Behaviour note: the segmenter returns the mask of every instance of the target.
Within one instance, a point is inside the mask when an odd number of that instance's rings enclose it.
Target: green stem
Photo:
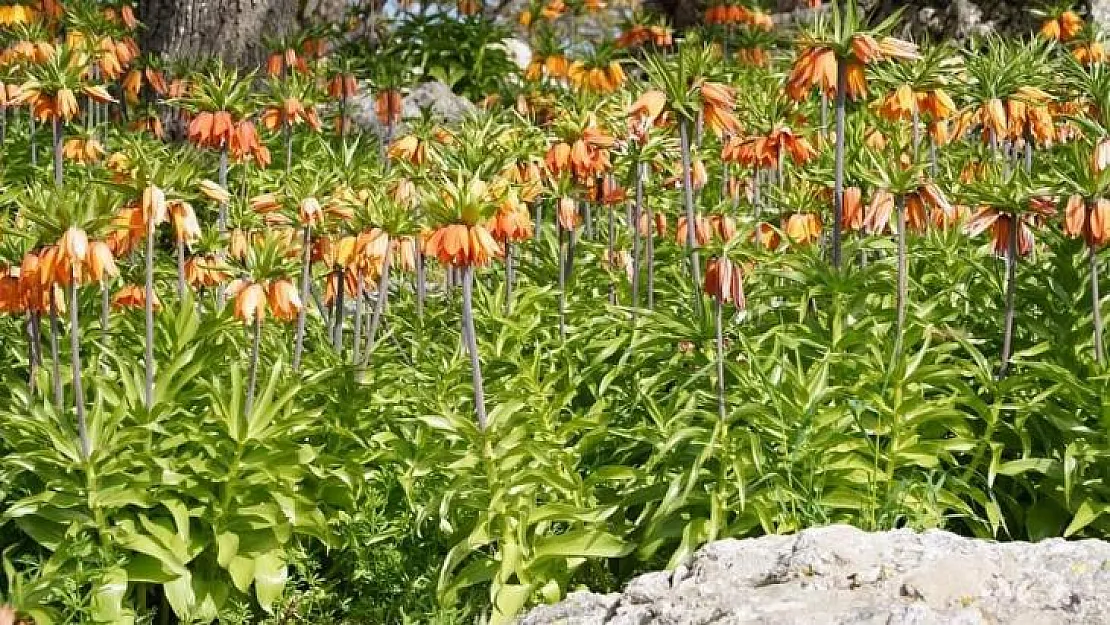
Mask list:
[[[153,303],[154,296],[153,275],[154,251],[154,220],[153,215],[148,215],[145,266],[145,300],[144,304],[145,320],[145,335],[144,358],[145,377],[144,396],[146,409],[150,410],[153,406],[154,370],[153,352],[154,332]]]
[[[185,267],[185,243],[180,237],[177,241],[176,250],[177,274],[177,287],[179,300],[184,300],[186,288]]]
[[[511,241],[505,240],[505,278],[504,313],[507,317],[511,312],[512,308],[513,286],[515,276],[514,257],[514,247]]]
[[[469,353],[474,391],[474,399],[479,431],[485,432],[488,424],[484,396],[484,389],[479,355],[473,318],[473,267],[467,266],[463,268],[463,301],[462,318],[464,339]]]
[[[633,264],[633,278],[631,286],[631,299],[633,323],[636,319],[639,302],[639,287],[641,276],[641,238],[639,227],[643,206],[644,194],[643,173],[644,163],[636,162],[634,175],[635,199],[631,220],[631,227],[633,242],[632,260]],[[648,223],[649,229],[652,225]]]
[[[53,117],[52,130],[53,162],[54,181],[57,188],[63,187],[63,153],[62,146],[63,134],[62,119],[58,116]]]
[[[255,397],[257,378],[257,367],[259,358],[261,335],[261,317],[257,316],[253,325],[253,336],[249,367],[247,395],[244,408],[244,412],[245,418],[249,418],[252,411]]]
[[[357,271],[356,276],[356,292],[355,307],[352,326],[353,333],[352,350],[352,356],[351,363],[357,365],[360,361],[360,357],[362,334],[362,318],[365,289],[365,285],[364,276],[362,271]]]
[[[896,198],[896,207],[898,224],[897,245],[897,282],[895,346],[893,356],[895,363],[899,357],[903,344],[903,335],[904,331],[908,290],[908,269],[906,231],[906,220],[905,198],[902,194]]]
[[[718,412],[719,417],[722,422],[726,419],[726,397],[724,371],[722,303],[719,298],[714,297],[715,319],[716,368],[718,381],[717,386]]]
[[[377,289],[377,296],[367,339],[368,343],[366,353],[362,364],[364,368],[369,365],[371,356],[376,349],[378,332],[389,295],[391,264],[392,253],[386,253],[383,261]]]
[[[50,285],[49,297],[50,313],[50,343],[52,363],[52,370],[54,401],[55,407],[60,411],[63,407],[63,403],[64,399],[63,394],[59,359],[60,361],[58,338],[60,331],[58,316],[58,311],[54,287]]]
[[[300,289],[300,295],[302,306],[298,312],[293,360],[292,366],[294,373],[299,372],[302,358],[305,332],[306,315],[309,293],[311,270],[311,225],[305,225],[303,229],[302,248],[302,267]]]
[[[559,293],[559,329],[560,339],[565,341],[566,337],[566,271],[565,267],[566,263],[564,249],[564,245],[565,231],[561,224],[557,224],[558,232],[558,243],[559,265],[558,281]]]
[[[1001,358],[1002,362],[998,374],[999,379],[1006,377],[1010,366],[1010,360],[1012,353],[1013,331],[1015,311],[1016,287],[1016,270],[1018,259],[1018,242],[1020,234],[1021,223],[1018,215],[1012,213],[1009,217],[1010,221],[1010,228],[1007,255],[1007,282],[1005,300],[1004,334]]]
[[[1099,288],[1099,266],[1097,250],[1094,244],[1089,244],[1088,249],[1090,271],[1094,334],[1094,344],[1096,361],[1100,366],[1104,361],[1103,326]]]
[[[85,407],[85,399],[82,381],[82,369],[80,347],[80,332],[76,276],[74,275],[69,287],[70,311],[69,309],[70,325],[71,365],[76,408],[78,436],[83,458],[88,459],[91,452],[91,447],[87,429]]]
[[[847,80],[847,63],[841,59],[837,59],[836,126],[834,168],[834,213],[831,254],[833,267],[838,270],[841,266],[841,247],[844,191],[845,141],[846,94]]]
[[[335,321],[334,334],[332,341],[334,349],[341,351],[343,347],[343,341],[345,314],[345,268],[341,267],[337,271],[337,281],[335,311],[334,316]]]
[[[680,144],[682,155],[684,201],[686,217],[686,250],[689,256],[689,265],[694,297],[694,310],[700,314],[702,302],[701,295],[700,264],[695,236],[695,213],[693,197],[691,170],[691,160],[688,121],[684,120],[679,123],[680,137]]]

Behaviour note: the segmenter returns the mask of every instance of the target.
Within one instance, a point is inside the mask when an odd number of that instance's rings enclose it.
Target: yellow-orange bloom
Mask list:
[[[803,50],[796,60],[787,79],[786,92],[793,99],[797,101],[804,99],[812,88],[816,87],[822,92],[831,96],[835,93],[837,86],[837,62],[835,54],[829,47],[812,47]]]
[[[379,121],[383,126],[394,124],[400,121],[402,113],[402,100],[401,93],[396,90],[383,90],[376,95],[375,100],[376,114]]]
[[[1110,242],[1110,200],[1104,199],[1098,199],[1089,203],[1079,196],[1072,196],[1069,200],[1065,210],[1065,222],[1064,233],[1071,237],[1082,237],[1091,247],[1101,247]]]
[[[703,288],[705,293],[716,299],[722,304],[732,303],[739,309],[743,310],[746,306],[746,300],[743,285],[743,271],[741,266],[724,257],[714,257],[709,259],[705,274]]]
[[[486,265],[490,258],[500,255],[500,247],[486,228],[482,225],[449,224],[436,230],[428,241],[428,248],[443,264],[458,267]]]
[[[1109,59],[1104,44],[1099,41],[1093,41],[1091,42],[1077,45],[1072,48],[1071,54],[1080,64],[1089,66],[1094,64],[1103,63]]]
[[[892,37],[887,36],[882,38],[879,43],[879,48],[882,56],[888,59],[907,60],[916,60],[921,58],[917,45],[907,41]]]
[[[202,257],[194,256],[187,259],[185,265],[185,274],[188,284],[195,288],[212,287],[222,283],[227,277],[226,272],[222,269],[226,266],[213,254],[209,254]]]
[[[558,225],[565,230],[575,230],[581,223],[581,219],[575,201],[568,197],[561,197],[558,203],[556,213]]]
[[[777,249],[781,243],[781,237],[778,231],[770,223],[764,222],[760,222],[755,228],[748,240],[756,243],[764,249],[769,250]]]
[[[710,224],[714,232],[721,241],[727,243],[731,241],[737,234],[736,222],[734,218],[728,215],[714,214],[709,217]]]
[[[323,220],[323,213],[319,201],[314,197],[307,197],[302,200],[299,205],[299,218],[302,226],[319,226]]]
[[[145,187],[142,196],[140,206],[144,223],[148,223],[153,219],[153,225],[157,226],[167,220],[167,204],[164,192],[156,186],[152,185]]]
[[[245,324],[251,324],[262,321],[266,314],[266,292],[262,284],[239,279],[232,282],[227,292],[230,297],[234,297],[234,316]]]
[[[870,234],[874,234],[883,232],[888,228],[891,216],[895,207],[895,198],[888,190],[879,190],[875,192],[863,218],[863,229]]]
[[[628,109],[628,115],[633,118],[646,120],[653,122],[661,114],[666,103],[666,96],[662,91],[654,90],[649,90],[641,95]]]
[[[94,241],[89,244],[89,249],[86,261],[86,265],[89,279],[98,282],[102,282],[108,278],[113,278],[119,276],[119,270],[114,260],[114,256],[108,244],[102,241]]]
[[[497,240],[503,242],[518,242],[530,239],[533,233],[532,219],[526,208],[518,202],[504,202],[491,220],[488,228],[492,236]]]
[[[991,233],[991,245],[995,254],[1003,257],[1008,256],[1009,242],[1014,222],[1014,216],[1008,213],[1001,213],[992,208],[984,207],[971,217],[964,226],[964,230],[967,235],[974,237],[989,229]],[[1033,244],[1033,231],[1023,217],[1016,226],[1020,228],[1018,235],[1018,256],[1025,256],[1032,252]]]
[[[76,266],[82,264],[87,258],[89,247],[89,242],[86,234],[84,230],[76,227],[69,227],[62,236],[57,245],[60,258]]]
[[[231,230],[228,249],[229,256],[234,259],[241,261],[246,259],[249,243],[247,236],[241,229],[238,228]]]
[[[867,97],[868,90],[864,67],[863,63],[848,60],[846,72],[846,97],[854,102]]]
[[[694,222],[694,240],[698,246],[705,246],[711,242],[713,233],[713,229],[709,219],[702,215],[695,215]],[[677,244],[684,245],[687,241],[687,219],[685,215],[681,215],[677,218],[675,236]]]
[[[842,221],[845,229],[855,231],[859,231],[863,229],[864,225],[864,213],[862,203],[862,193],[861,188],[854,186],[844,188],[842,215]]]
[[[182,243],[192,243],[201,237],[201,229],[194,210],[190,204],[184,201],[176,200],[169,203],[170,207],[169,212],[172,224],[175,234],[175,240]]]
[[[270,310],[275,318],[282,321],[291,321],[296,319],[302,307],[302,302],[295,286],[287,278],[271,281],[268,291],[268,303]]]
[[[1110,165],[1110,138],[1102,138],[1096,145],[1092,154],[1092,170],[1096,173],[1100,173],[1106,170]]]
[[[852,38],[851,43],[852,53],[856,60],[865,65],[878,61],[883,59],[884,55],[878,43],[872,36],[865,34],[857,34]]]
[[[117,310],[124,309],[145,309],[146,301],[146,293],[143,287],[135,285],[124,285],[113,297],[112,302],[113,308]],[[156,293],[153,293],[152,309],[156,311],[161,310],[161,303]]]
[[[67,139],[63,145],[63,157],[67,160],[73,161],[82,164],[88,164],[98,162],[105,154],[105,150],[97,138],[89,137],[91,138],[75,138]]]
[[[214,182],[209,180],[203,180],[199,186],[200,193],[211,200],[222,203],[230,201],[230,194],[225,188]]]
[[[980,116],[980,121],[985,128],[991,132],[995,140],[1001,140],[1005,135],[1008,126],[1005,106],[999,98],[992,98],[983,106]]]
[[[1039,33],[1043,38],[1053,40],[1068,41],[1076,37],[1083,29],[1084,23],[1081,17],[1075,11],[1069,10],[1063,12],[1059,16],[1046,20],[1042,25]]]
[[[395,159],[404,160],[418,166],[422,164],[426,158],[426,145],[414,135],[407,135],[392,142],[388,150],[388,157]]]
[[[796,213],[787,217],[784,230],[791,242],[798,245],[808,244],[817,241],[820,237],[822,227],[820,219],[815,213]]]

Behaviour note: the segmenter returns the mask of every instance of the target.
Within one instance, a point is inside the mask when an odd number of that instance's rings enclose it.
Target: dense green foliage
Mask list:
[[[34,622],[507,623],[531,604],[556,601],[575,588],[614,589],[636,573],[672,566],[706,542],[846,522],[870,530],[943,528],[983,538],[1102,537],[1110,530],[1110,374],[1094,348],[1105,298],[1091,298],[1108,253],[1067,223],[1069,197],[1106,200],[1110,175],[1089,164],[1107,133],[1110,73],[1078,62],[1054,44],[984,40],[961,52],[938,47],[902,66],[888,58],[867,73],[878,102],[901,85],[952,91],[966,115],[958,141],[936,143],[863,103],[849,104],[842,138],[816,123],[829,106],[809,93],[797,104],[779,96],[794,58],[778,47],[769,68],[722,61],[720,49],[691,36],[680,48],[620,53],[633,78],[611,92],[547,79],[523,83],[502,49],[488,46],[506,32],[486,22],[435,17],[401,24],[379,59],[351,43],[344,60],[296,73],[280,40],[278,70],[266,81],[215,65],[188,74],[194,89],[166,99],[143,92],[142,105],[173,118],[229,111],[235,124],[255,118],[276,163],[233,154],[188,130],[164,140],[129,131],[86,91],[92,76],[59,62],[3,67],[34,76],[42,93],[74,89],[86,114],[52,126],[67,138],[102,142],[111,158],[57,158],[42,124],[33,130],[21,102],[4,107],[0,208],[0,484],[0,600]],[[448,129],[424,119],[392,135],[312,133],[325,82],[364,72],[380,95],[422,76],[437,76],[472,98],[495,94],[483,111]],[[911,229],[846,225],[840,269],[831,265],[835,143],[844,149],[846,183],[872,198],[886,191],[905,224],[905,198],[932,184],[956,203],[1004,213],[1036,230],[1029,254],[997,250],[970,227],[983,213],[929,219]],[[753,137],[793,125],[815,145],[811,159],[785,158],[754,169],[719,156],[730,140],[716,136],[704,105],[714,80],[737,88],[736,116]],[[989,102],[1029,97],[1023,88],[1045,88],[1054,71],[1069,76],[1051,97],[1081,104],[1049,121],[1073,136],[1052,141],[990,140]],[[536,235],[514,241],[511,257],[444,263],[445,251],[414,242],[444,228],[482,228],[507,204],[520,208]],[[31,281],[27,262],[77,254],[76,229],[94,243],[126,235],[113,251],[120,276],[57,262]],[[553,146],[585,137],[605,151],[605,170],[580,176],[560,167]],[[726,300],[694,275],[725,258],[742,274],[744,302]],[[662,90],[671,116],[629,126],[629,105],[650,87]],[[678,221],[694,213],[726,222],[692,250]],[[185,271],[188,260],[207,257],[226,274],[208,284]],[[849,56],[862,25],[837,23],[835,54]],[[820,236],[798,237],[790,217],[819,214]],[[636,228],[642,209],[654,210],[671,229]],[[66,18],[72,28],[112,30],[78,11]],[[599,45],[589,63],[606,68],[617,50]],[[296,329],[298,308],[308,311],[303,342]],[[303,268],[305,298],[292,308]],[[144,287],[161,302],[144,311]],[[12,28],[5,45],[31,36]],[[426,265],[405,263],[404,245]],[[754,30],[742,42],[772,43]],[[382,232],[386,251],[367,253]],[[189,234],[185,206],[200,222]]]

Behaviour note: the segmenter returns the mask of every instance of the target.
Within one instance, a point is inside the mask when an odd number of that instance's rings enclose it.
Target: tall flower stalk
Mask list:
[[[1043,198],[1050,196],[1050,189],[1044,186],[1023,168],[1009,168],[998,162],[991,162],[980,179],[969,185],[964,193],[966,204],[982,207],[966,222],[965,231],[970,237],[990,231],[992,251],[1006,259],[1006,281],[1004,299],[1003,337],[998,378],[1004,378],[1009,372],[1013,350],[1016,303],[1017,270],[1021,258],[1032,252],[1034,241],[1033,228],[1039,220],[1052,212],[1052,207]]]
[[[167,211],[165,193],[156,186],[150,185],[143,191],[141,209],[146,229],[146,247],[144,260],[145,268],[144,295],[145,332],[144,351],[144,399],[147,410],[152,410],[154,401],[154,356],[153,352],[154,334],[154,261],[155,247],[154,242],[157,225],[166,219]]]
[[[919,59],[916,45],[887,36],[899,19],[901,12],[896,12],[874,28],[867,28],[855,0],[830,3],[831,20],[818,19],[812,28],[802,32],[798,44],[800,51],[787,80],[786,92],[796,100],[807,99],[815,87],[828,97],[835,97],[834,175],[833,224],[831,246],[831,260],[833,267],[839,269],[841,265],[844,204],[845,133],[848,100],[857,101],[867,97],[866,66],[887,59]]]
[[[664,106],[674,115],[679,134],[682,170],[683,203],[687,225],[696,223],[692,168],[692,135],[698,120],[719,138],[727,138],[739,134],[740,126],[734,114],[735,92],[733,88],[725,84],[718,49],[688,37],[677,54],[670,57],[649,54],[642,63],[650,84],[662,94],[666,102],[657,105],[661,111]],[[700,265],[694,229],[688,227],[685,242],[686,252],[689,258],[689,271],[693,287],[695,310],[700,310],[702,305],[700,290]]]
[[[233,315],[249,329],[251,344],[248,365],[248,383],[243,409],[248,416],[254,408],[264,318],[270,316],[280,322],[294,322],[303,307],[298,291],[289,277],[295,270],[285,255],[286,242],[278,236],[269,234],[252,243],[243,259],[239,277],[229,285],[227,292],[234,302]]]
[[[740,264],[729,258],[727,249],[711,257],[708,263],[702,290],[712,299],[714,308],[715,351],[717,382],[716,386],[718,417],[723,422],[727,416],[727,396],[724,361],[723,312],[725,305],[731,304],[739,310],[746,309],[746,300],[743,283],[743,270]]]
[[[438,192],[432,191],[424,198],[427,209],[437,227],[428,241],[428,249],[444,266],[461,269],[463,286],[461,330],[462,339],[469,355],[472,377],[475,411],[479,432],[485,432],[488,424],[481,364],[474,321],[473,300],[475,268],[485,265],[499,253],[499,246],[484,224],[493,213],[500,199],[497,192],[487,183],[475,175],[465,178],[460,173],[456,179],[442,179]]]
[[[1092,311],[1093,339],[1095,362],[1102,366],[1106,360],[1100,286],[1100,272],[1099,251],[1110,244],[1110,168],[1098,159],[1099,145],[1110,140],[1102,136],[1096,143],[1075,142],[1054,162],[1055,176],[1059,183],[1059,190],[1068,195],[1063,207],[1064,226],[1063,231],[1066,236],[1083,240],[1088,263],[1090,286],[1089,291]]]

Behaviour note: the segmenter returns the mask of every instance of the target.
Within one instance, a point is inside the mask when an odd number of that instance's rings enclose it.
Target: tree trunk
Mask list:
[[[207,2],[200,0],[151,0],[139,3],[139,18],[146,27],[142,32],[141,46],[144,50],[174,58],[216,55],[228,62],[245,65],[258,65],[264,60],[263,35],[290,34],[312,24],[336,22],[342,18],[346,9],[345,0],[234,0],[227,2]]]

